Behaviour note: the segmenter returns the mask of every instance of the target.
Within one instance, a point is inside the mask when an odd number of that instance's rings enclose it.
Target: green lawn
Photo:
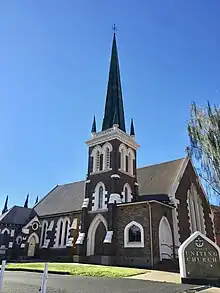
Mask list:
[[[112,278],[127,277],[145,273],[149,272],[147,270],[139,269],[128,268],[116,267],[107,266],[89,265],[82,264],[66,263],[48,263],[48,268],[49,272],[53,271],[54,273],[55,271],[62,272],[67,272],[71,275],[89,276],[96,277],[107,277]],[[6,265],[6,269],[9,268],[14,270],[19,269],[43,270],[44,266],[44,263],[11,263]]]

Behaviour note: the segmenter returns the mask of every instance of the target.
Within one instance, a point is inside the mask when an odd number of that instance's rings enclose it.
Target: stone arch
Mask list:
[[[124,247],[144,247],[144,231],[143,226],[139,223],[135,221],[130,221],[132,222],[128,223],[124,229]],[[130,242],[129,239],[129,231],[132,226],[133,226],[137,227],[140,231],[141,235],[141,237],[140,241],[136,242]]]
[[[56,232],[56,236],[55,247],[61,247],[61,248],[66,246],[66,243],[69,236],[70,221],[69,217],[65,216],[67,217],[62,218],[64,217],[59,218],[57,222]]]
[[[87,238],[87,256],[94,255],[95,249],[95,239],[96,231],[100,223],[102,223],[104,226],[107,233],[108,227],[107,222],[105,218],[100,214],[99,214],[95,216],[95,217],[92,221],[89,228]]]
[[[165,259],[169,259],[173,258],[173,239],[172,232],[168,219],[164,216],[163,216],[160,221],[159,228],[159,244],[160,260]]]
[[[127,149],[125,145],[124,144],[120,144],[119,148],[120,158],[120,168],[122,171],[126,171],[126,163]]]
[[[8,228],[4,228],[1,232],[1,234],[5,234],[6,231],[9,236],[10,234],[10,230]]]

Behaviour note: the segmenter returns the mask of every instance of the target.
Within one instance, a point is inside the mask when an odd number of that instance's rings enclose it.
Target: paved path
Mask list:
[[[50,274],[48,277],[47,293],[162,293],[179,293],[194,287],[193,285],[178,284],[164,283],[131,279],[115,279],[97,278],[70,276],[54,275]],[[39,293],[39,290],[41,282],[41,274],[36,273],[18,272],[9,272],[5,271],[5,277],[4,288],[3,293]]]
[[[166,282],[179,284],[181,283],[180,274],[178,273],[173,273],[162,271],[152,270],[144,274],[134,276],[128,278],[143,280],[153,281]]]

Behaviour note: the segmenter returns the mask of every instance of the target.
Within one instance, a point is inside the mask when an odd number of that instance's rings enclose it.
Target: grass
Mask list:
[[[118,267],[105,266],[95,265],[77,264],[71,263],[48,263],[48,272],[54,272],[67,273],[71,275],[83,276],[98,277],[118,278],[123,277],[127,277],[145,273],[149,272],[149,271],[141,269],[130,268]],[[39,271],[43,271],[44,267],[44,263],[11,263],[6,265],[6,269],[8,268],[12,270],[18,270],[25,269]]]

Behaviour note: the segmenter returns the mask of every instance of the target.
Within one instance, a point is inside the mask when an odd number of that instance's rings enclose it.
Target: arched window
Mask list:
[[[69,223],[66,219],[65,226],[65,232],[63,242],[64,246],[66,246],[68,238],[68,231],[69,227]]]
[[[100,151],[98,150],[96,154],[96,171],[99,171],[100,169]]]
[[[63,221],[61,221],[59,227],[59,235],[58,246],[61,246],[62,242],[63,227]]]
[[[119,148],[120,156],[120,170],[125,171],[126,171],[126,155],[127,151],[125,145],[121,144]]]
[[[205,233],[204,212],[203,211],[202,201],[200,197],[197,192],[196,188],[195,188],[194,184],[192,184],[190,189],[188,192],[187,200],[188,204],[189,215],[190,223],[190,228],[192,233],[196,231],[200,231],[201,233],[205,234]]]
[[[105,186],[103,182],[99,182],[96,186],[93,194],[92,203],[92,211],[94,211],[100,209],[106,209],[107,207],[106,202],[105,204],[105,199],[107,192],[105,188]]]
[[[127,164],[128,164],[127,168],[127,172],[132,175],[134,175],[134,169],[133,164],[134,166],[135,155],[133,150],[129,148],[128,151],[128,159]]]
[[[125,203],[128,202],[128,190],[127,186],[125,186],[124,191],[124,197],[125,201],[124,199]]]
[[[105,167],[107,169],[111,168],[110,167],[110,150],[108,146],[106,149],[105,157],[106,155],[105,164],[106,164]]]
[[[8,231],[6,230],[1,234],[3,234],[3,238],[2,245],[6,247],[8,245],[9,235]]]
[[[132,201],[132,192],[129,184],[127,183],[126,183],[123,188],[122,196],[124,204],[125,203],[127,203]]]
[[[129,242],[141,242],[141,233],[140,228],[135,225],[134,225],[130,227],[129,232]]]
[[[133,221],[128,224],[127,225],[124,230],[124,247],[144,247],[144,230],[141,224],[140,224],[135,221]]]
[[[103,207],[103,195],[104,191],[102,186],[99,187],[98,202],[98,209],[102,209]]]
[[[42,226],[41,235],[41,239],[40,246],[43,247],[46,237],[46,234],[48,226],[48,222],[47,221],[43,221]]]

